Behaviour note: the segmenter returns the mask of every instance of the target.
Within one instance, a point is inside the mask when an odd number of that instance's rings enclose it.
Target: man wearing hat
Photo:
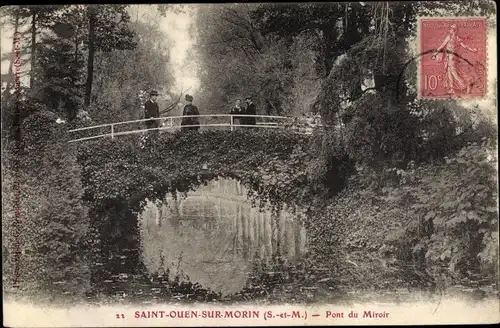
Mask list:
[[[145,106],[145,118],[159,118],[159,109],[158,105],[156,101],[158,95],[157,91],[154,90],[150,92],[150,98],[146,101]],[[149,120],[145,122],[148,129],[156,128],[160,125],[158,120]],[[156,131],[158,130],[153,130]]]
[[[181,129],[184,130],[193,130],[197,131],[199,128],[199,122],[198,117],[183,117],[181,124]],[[198,108],[192,104],[193,98],[191,95],[186,95],[185,98],[186,104],[183,111],[183,116],[190,116],[194,115],[198,116],[199,114]]]

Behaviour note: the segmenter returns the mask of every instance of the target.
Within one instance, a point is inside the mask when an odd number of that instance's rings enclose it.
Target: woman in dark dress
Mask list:
[[[184,116],[181,122],[181,130],[192,130],[196,131],[200,128],[199,123],[198,117],[199,113],[198,108],[192,104],[193,98],[192,96],[186,94],[185,98],[186,104],[183,111],[183,116]]]

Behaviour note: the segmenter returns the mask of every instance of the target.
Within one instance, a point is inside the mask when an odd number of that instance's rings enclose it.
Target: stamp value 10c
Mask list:
[[[420,18],[418,24],[418,39],[420,58],[418,70],[418,98],[429,99],[472,98],[481,98],[486,95],[487,79],[486,75],[487,47],[487,23],[485,17],[434,17],[430,18]]]

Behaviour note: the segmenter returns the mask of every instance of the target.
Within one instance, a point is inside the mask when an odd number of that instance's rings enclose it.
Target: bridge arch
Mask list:
[[[309,137],[292,133],[237,131],[209,131],[202,133],[176,133],[155,136],[145,142],[140,135],[124,136],[116,140],[104,139],[75,144],[78,160],[83,170],[82,178],[87,199],[96,202],[117,199],[125,199],[142,206],[146,198],[151,200],[162,199],[168,193],[181,193],[195,190],[199,186],[218,177],[225,177],[237,179],[257,197],[274,204],[279,200],[271,198],[281,192],[284,197],[283,189],[284,185],[275,184],[275,190],[265,190],[264,186],[273,186],[276,181],[268,177],[274,173],[288,175],[284,178],[299,179],[304,177],[292,175],[297,172],[305,172],[305,168],[311,157],[307,152]],[[140,206],[134,206],[134,210],[140,210]],[[293,181],[288,185],[293,188]],[[288,200],[283,198],[284,204]]]
[[[196,190],[200,187],[216,179],[227,178],[235,179],[246,188],[251,200],[258,204],[267,204],[272,208],[279,208],[286,204],[294,204],[293,197],[301,192],[309,155],[306,151],[310,136],[269,130],[265,132],[243,131],[208,131],[201,133],[180,132],[169,134],[159,134],[144,141],[141,135],[126,135],[113,139],[102,139],[70,144],[76,150],[78,161],[82,168],[82,180],[85,192],[85,198],[90,205],[91,215],[95,228],[100,232],[104,251],[118,248],[139,248],[140,241],[137,218],[147,204],[147,200],[158,202],[166,199],[167,194],[177,198],[181,194]],[[142,265],[139,254],[135,254],[137,266]]]

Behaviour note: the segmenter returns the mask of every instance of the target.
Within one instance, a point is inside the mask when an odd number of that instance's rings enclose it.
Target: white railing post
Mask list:
[[[173,126],[173,119],[171,116],[169,122],[170,120],[170,127],[172,130]]]
[[[114,126],[115,125],[111,124],[111,138],[113,141],[114,137]]]
[[[233,119],[234,121],[234,117],[232,114],[230,117],[230,130],[233,131],[234,129],[233,125],[234,125]]]

